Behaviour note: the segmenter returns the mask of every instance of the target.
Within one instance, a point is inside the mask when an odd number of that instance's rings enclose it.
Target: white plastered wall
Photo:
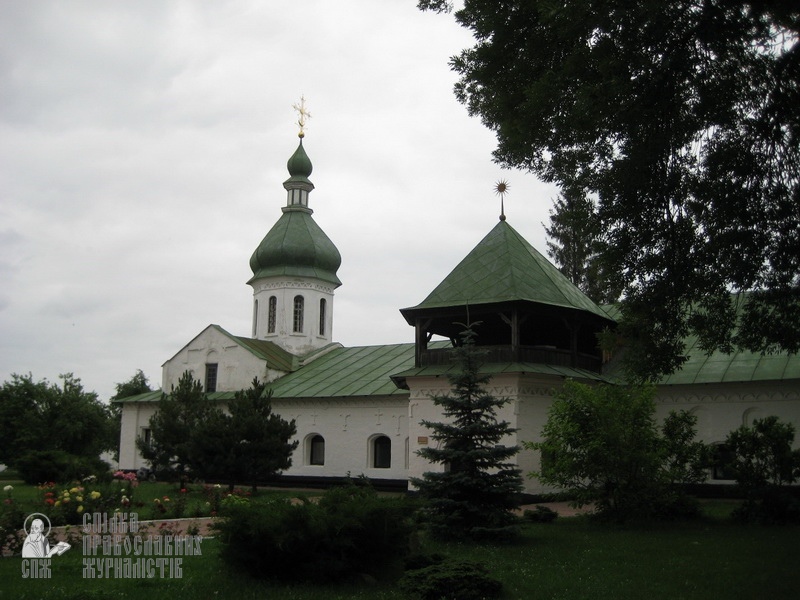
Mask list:
[[[800,381],[769,381],[756,382],[662,386],[656,391],[657,416],[661,421],[673,410],[685,410],[693,412],[697,417],[697,439],[711,444],[723,442],[731,431],[743,425],[752,425],[753,419],[760,419],[769,416],[776,416],[782,421],[794,424],[796,431],[800,432]],[[800,448],[800,439],[796,437],[795,446]]]
[[[505,374],[494,377],[485,390],[496,397],[510,400],[497,413],[498,420],[509,422],[518,431],[502,443],[506,445],[520,445],[524,442],[540,441],[539,434],[546,419],[548,409],[552,401],[552,389],[563,381],[559,378],[538,378],[517,374]],[[410,390],[409,409],[409,477],[420,478],[427,471],[443,470],[443,465],[433,465],[415,453],[420,449],[437,443],[431,436],[430,430],[423,426],[421,421],[438,422],[442,420],[439,407],[434,404],[430,397],[449,393],[451,388],[447,377],[415,377],[408,380]],[[539,493],[546,490],[535,480],[527,477],[528,473],[539,468],[538,452],[522,449],[512,460],[522,471],[525,493]]]
[[[285,373],[270,369],[265,360],[256,356],[214,326],[209,326],[162,366],[162,389],[168,392],[176,385],[184,372],[188,370],[192,373],[193,378],[205,385],[205,368],[207,363],[216,363],[218,366],[216,391],[236,391],[249,388],[254,378],[264,381],[271,381]]]
[[[295,355],[302,355],[332,342],[334,289],[332,285],[317,279],[289,278],[263,278],[252,283],[254,291],[254,309],[253,332],[255,338],[274,342]],[[304,297],[303,332],[294,332],[294,300],[297,295]],[[268,332],[269,314],[269,299],[273,295],[276,299],[276,315],[275,330],[272,334]],[[324,298],[326,302],[324,332],[320,335],[320,302]]]
[[[292,466],[284,475],[323,477],[357,477],[362,474],[375,479],[403,479],[407,477],[408,399],[403,395],[379,397],[281,400],[273,400],[273,410],[287,420],[295,419],[297,429],[295,439],[300,442],[292,458]],[[385,436],[391,440],[391,464],[389,468],[374,468],[372,457],[372,443],[376,436]],[[309,442],[314,435],[321,435],[325,441],[325,465],[309,465]]]
[[[130,402],[122,404],[122,411],[119,460],[119,468],[125,470],[134,470],[147,465],[140,455],[136,446],[136,440],[149,425],[150,419],[156,411],[158,402]]]

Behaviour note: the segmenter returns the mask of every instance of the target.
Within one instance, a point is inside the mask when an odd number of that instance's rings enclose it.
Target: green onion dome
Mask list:
[[[312,216],[313,212],[308,206],[308,194],[315,188],[308,178],[312,171],[312,165],[303,147],[301,138],[299,146],[287,163],[290,178],[283,184],[288,193],[287,206],[282,208],[283,214],[263,239],[251,257],[250,264],[253,275],[250,282],[266,277],[286,276],[315,278],[332,284],[337,288],[341,283],[336,274],[341,264],[341,256],[335,245],[315,222]]]

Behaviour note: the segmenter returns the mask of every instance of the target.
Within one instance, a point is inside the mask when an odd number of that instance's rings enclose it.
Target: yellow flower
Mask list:
[[[77,496],[76,499],[78,502],[82,502],[83,501],[83,497],[81,496]]]
[[[101,495],[101,493],[97,491],[93,491],[90,493],[90,497],[93,501],[94,500],[98,499]]]
[[[69,496],[65,496],[62,500],[63,503],[69,503],[70,499]]]
[[[60,506],[61,505],[61,501],[59,500],[57,500],[54,505],[56,507]]]
[[[74,487],[69,490],[69,493],[78,493],[78,491],[79,491],[77,487]]]
[[[83,512],[84,508],[82,505],[79,505],[76,510],[79,513]]]

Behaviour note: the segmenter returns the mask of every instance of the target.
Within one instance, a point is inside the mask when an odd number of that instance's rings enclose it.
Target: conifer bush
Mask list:
[[[408,571],[400,581],[400,587],[412,597],[422,600],[440,600],[444,599],[465,600],[480,600],[500,597],[502,589],[502,583],[489,575],[486,567],[482,564],[471,561],[453,560],[445,560],[439,563],[420,569]]]

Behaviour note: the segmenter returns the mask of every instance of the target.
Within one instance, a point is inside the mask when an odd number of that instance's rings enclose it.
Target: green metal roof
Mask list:
[[[269,368],[288,372],[296,370],[300,365],[300,359],[273,342],[237,336],[233,335],[217,324],[211,324],[199,334],[192,341],[198,337],[209,328],[216,330],[247,350],[257,357],[266,361]]]
[[[661,379],[660,385],[698,384],[705,383],[724,383],[800,379],[800,356],[796,354],[792,355],[785,353],[763,355],[748,351],[739,351],[729,354],[717,351],[709,355],[700,348],[696,337],[689,337],[686,342],[686,353],[688,358],[680,370]]]
[[[309,209],[302,208],[296,209],[286,209],[261,242],[250,259],[250,267],[254,274],[248,283],[264,277],[285,276],[313,277],[331,283],[337,287],[342,284],[336,273],[341,264],[341,255],[336,247],[314,220]]]
[[[248,284],[260,278],[282,276],[313,277],[330,283],[337,287],[342,284],[336,273],[341,264],[341,255],[334,244],[316,223],[312,216],[313,211],[307,207],[305,202],[298,204],[292,202],[282,208],[283,214],[273,226],[251,256],[250,265],[253,275]],[[290,194],[300,189],[306,195],[315,188],[308,178],[312,171],[312,164],[304,149],[301,137],[298,147],[287,163],[290,178],[284,182],[284,187]]]
[[[281,371],[290,372],[297,370],[299,367],[299,362],[298,357],[289,352],[272,342],[268,341],[236,336],[232,336],[228,334],[232,339],[251,352],[258,357],[266,360],[269,368]],[[224,332],[221,327],[217,326]]]
[[[410,312],[425,309],[515,301],[521,300],[585,311],[609,320],[608,315],[587,297],[554,266],[505,221],[500,221],[489,233],[419,305],[401,310],[408,322],[413,324]]]
[[[272,383],[273,397],[277,399],[345,397],[406,394],[397,388],[389,377],[393,374],[409,369],[414,366],[414,343],[342,348],[331,351],[315,360],[294,373],[284,376]]]
[[[155,402],[159,401],[162,395],[162,390],[157,390],[155,391],[147,392],[140,394],[120,399],[112,399],[110,402],[118,404],[133,402]]]
[[[672,385],[774,381],[800,379],[800,355],[784,353],[764,354],[743,350],[728,354],[718,351],[709,354],[700,347],[697,336],[690,336],[685,339],[685,353],[688,357],[680,369],[673,374],[665,376],[659,381],[659,385]],[[615,320],[619,320],[622,316],[619,303],[601,307]]]
[[[290,174],[290,178],[286,182],[299,182],[313,186],[308,178],[311,174],[313,169],[312,164],[303,147],[301,137],[299,145],[295,152],[290,158],[287,163],[287,169]]]

